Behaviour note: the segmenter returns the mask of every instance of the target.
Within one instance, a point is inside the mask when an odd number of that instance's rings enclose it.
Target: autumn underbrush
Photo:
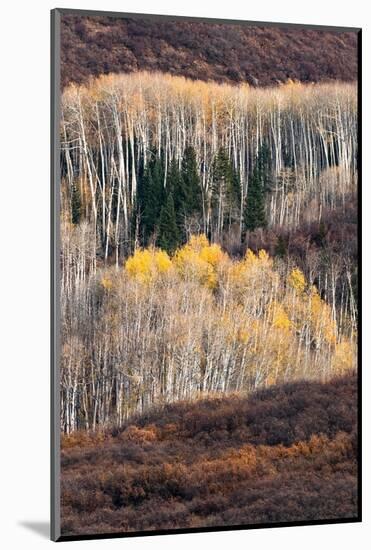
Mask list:
[[[136,18],[116,18],[94,15],[93,17],[64,14],[61,21],[61,79],[63,87],[70,82],[85,82],[92,76],[110,72],[115,73],[119,72],[128,73],[144,69],[155,71],[166,69],[172,74],[210,81],[235,82],[246,81],[252,85],[267,85],[291,78],[308,82],[327,81],[336,78],[342,80],[357,79],[357,34],[352,32],[333,32],[324,30],[275,28],[196,21],[170,20],[164,21]]]
[[[357,376],[353,373],[326,383],[307,381],[269,387],[246,397],[236,395],[208,398],[192,402],[180,402],[163,406],[134,419],[121,428],[93,434],[79,432],[62,438],[61,466],[62,470],[62,535],[69,535],[222,526],[344,518],[354,518],[357,514],[357,394]]]

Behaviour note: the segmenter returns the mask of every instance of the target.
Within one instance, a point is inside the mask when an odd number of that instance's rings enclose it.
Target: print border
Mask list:
[[[51,97],[50,101],[51,111],[50,117],[51,123],[51,219],[50,223],[51,295],[50,323],[51,327],[50,345],[51,353],[51,418],[50,422],[51,456],[51,501],[50,532],[51,540],[58,542],[82,540],[135,537],[204,532],[213,532],[299,526],[306,526],[332,524],[354,523],[362,521],[362,334],[362,149],[362,29],[357,27],[342,27],[319,25],[269,22],[163,15],[131,13],[61,8],[55,8],[51,13]],[[60,56],[60,18],[65,14],[81,16],[102,16],[118,18],[148,19],[158,21],[171,21],[178,20],[264,27],[317,30],[333,32],[357,32],[358,70],[357,108],[358,128],[358,224],[357,228],[358,242],[358,306],[359,310],[358,327],[358,399],[357,403],[358,421],[358,505],[357,516],[350,518],[251,524],[225,526],[110,533],[103,533],[91,535],[61,535],[60,514],[60,438],[59,407],[60,305],[59,301],[60,289],[60,271],[59,267],[60,247],[60,164],[59,160],[60,146],[59,130],[61,93],[60,84],[61,61]]]

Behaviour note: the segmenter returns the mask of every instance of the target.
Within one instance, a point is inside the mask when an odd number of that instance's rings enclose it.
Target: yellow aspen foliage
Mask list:
[[[244,260],[244,264],[247,266],[252,266],[256,264],[257,258],[257,257],[251,249],[247,249]]]
[[[153,248],[139,250],[124,264],[128,277],[121,280],[112,279],[115,288],[131,278],[149,284],[167,274],[159,307],[170,308],[166,316],[172,321],[162,326],[161,338],[168,342],[175,356],[169,364],[169,374],[178,362],[177,357],[184,355],[186,364],[204,363],[241,365],[241,369],[259,369],[261,380],[268,385],[283,380],[288,376],[301,376],[304,368],[317,372],[321,365],[329,361],[333,372],[342,372],[354,365],[354,348],[346,339],[337,345],[337,327],[332,315],[332,309],[320,296],[316,288],[309,286],[303,273],[297,267],[291,271],[286,281],[296,295],[294,301],[292,292],[288,293],[284,278],[275,267],[272,260],[264,250],[255,253],[249,249],[242,260],[232,259],[216,244],[210,244],[205,235],[191,236],[188,243],[177,250],[171,259],[164,251]],[[100,281],[105,290],[111,290],[110,278],[106,273]],[[134,291],[133,300],[138,308],[137,287],[125,290],[128,297]],[[204,340],[206,333],[209,345],[205,349]],[[219,293],[213,292],[217,286]],[[110,326],[117,322],[113,319]],[[239,380],[244,380],[244,373]],[[143,303],[140,307],[148,307]]]
[[[228,271],[228,277],[230,281],[232,288],[238,288],[239,285],[241,285],[244,279],[245,273],[246,271],[245,266],[243,261],[241,262],[234,262],[230,264]]]
[[[223,252],[218,244],[210,244],[207,238],[204,234],[199,235],[192,235],[187,246],[199,254],[201,258],[211,265],[215,268],[220,262],[227,260],[227,255]]]
[[[291,287],[296,291],[299,293],[303,293],[307,285],[305,277],[301,270],[297,268],[294,268],[291,272],[288,278],[288,282]]]
[[[173,259],[174,265],[183,279],[188,280],[194,280],[212,289],[216,287],[217,281],[217,277],[211,264],[204,260],[199,253],[191,248],[191,247],[187,245],[177,251]]]
[[[227,268],[227,272],[230,284],[233,290],[234,295],[245,302],[248,299],[255,301],[260,299],[264,301],[267,300],[271,289],[275,287],[279,281],[279,274],[273,270],[273,261],[263,249],[257,254],[248,249],[243,260],[230,263]]]
[[[207,235],[202,234],[200,235],[191,235],[191,236],[187,245],[185,245],[197,252],[199,252],[204,248],[208,246],[209,246],[209,242],[206,236]]]
[[[240,328],[239,328],[237,336],[238,341],[243,344],[247,344],[249,342],[250,338],[250,334],[248,330],[246,328],[242,327]]]
[[[342,374],[349,370],[354,369],[356,365],[356,346],[349,340],[343,340],[336,345],[332,363],[333,370],[338,374]]]
[[[227,256],[224,254],[219,245],[216,244],[210,245],[206,235],[193,236],[190,237],[190,242],[177,251],[174,257],[174,264],[183,278],[189,278],[197,280],[211,289],[215,288],[218,280],[217,275],[217,267],[223,260],[227,260]]]
[[[273,266],[273,262],[266,251],[263,249],[256,254],[250,249],[247,249],[244,259],[242,263],[244,267],[250,269],[254,268],[263,269],[270,268]]]
[[[159,276],[166,273],[171,269],[172,265],[171,261],[168,255],[164,250],[151,249],[139,250],[135,251],[134,255],[127,260],[125,265],[125,269],[129,276],[146,283],[151,282]]]
[[[215,268],[224,260],[225,260],[226,256],[221,249],[219,245],[213,244],[214,245],[207,246],[201,249],[200,253],[200,257]]]
[[[292,327],[292,324],[283,306],[279,303],[275,301],[270,305],[270,310],[272,317],[272,327],[283,330],[285,332],[289,332]]]
[[[113,282],[112,281],[109,277],[105,276],[103,276],[100,282],[102,286],[106,291],[110,291],[111,290],[113,286]]]
[[[159,250],[155,252],[154,257],[154,262],[158,273],[164,273],[168,272],[171,268],[172,266],[171,261],[168,255],[165,251]]]
[[[258,257],[259,261],[263,264],[270,264],[271,262],[271,261],[267,252],[263,249],[258,251]]]
[[[312,285],[310,293],[310,307],[309,316],[313,331],[318,336],[322,335],[327,344],[335,344],[336,340],[336,324],[332,317],[331,310],[328,304],[321,299],[316,288]]]

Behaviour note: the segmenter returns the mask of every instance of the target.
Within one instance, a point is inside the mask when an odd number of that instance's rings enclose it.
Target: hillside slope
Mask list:
[[[197,22],[119,18],[115,19],[101,16],[83,17],[72,15],[62,15],[62,86],[72,82],[84,82],[91,76],[112,72],[129,72],[141,70],[161,71],[197,79],[236,82],[245,81],[255,86],[266,86],[293,79],[308,82],[326,81],[335,79],[349,81],[357,79],[357,36],[355,32],[331,32],[305,29],[277,28]]]
[[[131,422],[122,430],[93,436],[78,434],[63,440],[62,459],[62,535],[195,527],[219,526],[357,517],[357,457],[356,404],[357,379],[354,374],[328,383],[303,382],[273,387],[259,392],[249,398],[230,396],[169,405]]]

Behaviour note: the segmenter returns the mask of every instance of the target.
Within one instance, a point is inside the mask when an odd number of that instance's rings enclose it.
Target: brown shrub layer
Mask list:
[[[91,76],[108,73],[127,72],[142,70],[160,71],[196,79],[230,82],[246,81],[252,85],[266,86],[293,79],[305,82],[338,79],[348,81],[357,79],[357,36],[355,32],[333,32],[303,28],[272,28],[256,26],[232,25],[215,22],[164,21],[143,19],[76,16],[64,15],[62,19],[62,86],[72,82],[84,82]]]
[[[237,396],[201,400],[193,403],[178,403],[152,412],[132,422],[119,431],[91,436],[78,433],[62,440],[62,534],[67,535],[248,524],[357,517],[357,486],[356,375],[351,375],[326,384],[310,382],[297,383],[260,391],[248,399]]]

